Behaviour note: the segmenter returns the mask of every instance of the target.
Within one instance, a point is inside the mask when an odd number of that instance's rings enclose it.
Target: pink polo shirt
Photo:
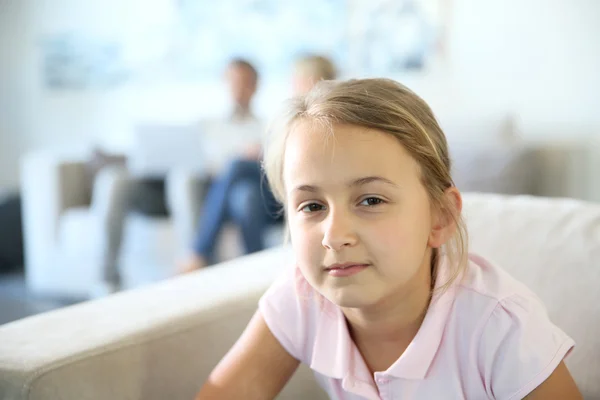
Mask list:
[[[573,340],[551,322],[541,301],[529,290],[502,270],[476,255],[470,255],[464,278],[433,299],[418,333],[401,357],[387,370],[371,374],[349,335],[345,319],[340,308],[317,294],[297,269],[272,285],[259,302],[259,309],[271,331],[288,352],[313,370],[319,383],[333,399],[521,399],[547,379],[553,371],[574,346]],[[438,284],[446,283],[444,261],[439,269]]]

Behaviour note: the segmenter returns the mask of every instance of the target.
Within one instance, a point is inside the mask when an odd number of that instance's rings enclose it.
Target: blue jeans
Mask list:
[[[194,250],[197,255],[201,256],[210,264],[214,263],[214,250],[218,236],[225,223],[231,221],[238,225],[240,229],[246,254],[265,249],[265,232],[270,225],[278,221],[282,221],[281,207],[274,198],[264,177],[259,162],[247,160],[235,160],[227,168],[223,175],[218,177],[211,185],[204,201],[194,246]]]

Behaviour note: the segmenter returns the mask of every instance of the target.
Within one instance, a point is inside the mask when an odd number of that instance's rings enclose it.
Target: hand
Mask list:
[[[177,266],[177,273],[178,275],[190,273],[199,270],[207,266],[206,260],[200,255],[192,254],[189,258],[182,262]]]
[[[243,153],[243,157],[246,159],[251,160],[259,160],[262,156],[262,146],[259,144],[255,144],[246,148]]]

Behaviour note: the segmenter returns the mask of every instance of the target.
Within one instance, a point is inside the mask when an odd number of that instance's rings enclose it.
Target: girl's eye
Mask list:
[[[324,209],[324,206],[321,205],[317,203],[312,203],[305,205],[301,210],[302,212],[309,213],[320,211]]]
[[[382,199],[375,197],[370,197],[366,198],[360,202],[360,205],[367,206],[375,206],[383,203],[384,202]]]

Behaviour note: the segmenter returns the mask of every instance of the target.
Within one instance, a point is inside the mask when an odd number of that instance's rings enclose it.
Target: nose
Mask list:
[[[337,212],[332,210],[324,221],[323,219],[324,229],[322,243],[323,247],[329,250],[340,251],[344,248],[356,245],[357,241],[357,236],[353,224],[351,216],[338,210]]]

